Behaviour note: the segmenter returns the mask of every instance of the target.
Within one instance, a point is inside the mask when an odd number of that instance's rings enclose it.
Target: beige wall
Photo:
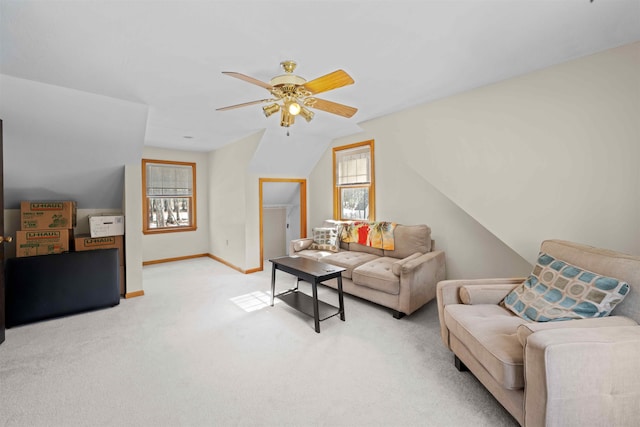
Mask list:
[[[253,253],[253,245],[259,246],[259,236],[255,234],[258,210],[253,205],[258,205],[257,179],[248,173],[247,167],[259,143],[263,132],[260,132],[223,147],[208,154],[209,164],[209,253],[240,269],[245,270],[256,267],[254,260],[248,260],[249,254]]]
[[[153,261],[208,253],[209,247],[209,224],[208,211],[209,207],[208,178],[208,154],[197,152],[170,150],[153,147],[145,146],[142,158],[154,160],[166,160],[196,163],[196,210],[197,230],[185,232],[165,233],[143,235],[142,244],[143,261]]]
[[[640,156],[640,134],[637,120],[640,109],[639,54],[640,44],[636,43],[444,99],[361,124],[365,132],[334,141],[334,146],[375,138],[377,219],[408,223],[425,223],[431,226],[437,247],[446,251],[448,278],[525,275],[536,255],[541,241],[547,238],[561,238],[633,253],[640,253],[639,173],[635,164]],[[328,150],[312,172],[310,179],[310,228],[331,215],[331,150]]]

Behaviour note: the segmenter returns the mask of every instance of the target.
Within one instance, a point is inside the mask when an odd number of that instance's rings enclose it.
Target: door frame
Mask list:
[[[307,197],[306,193],[307,183],[307,179],[297,178],[259,178],[259,226],[260,248],[260,271],[264,270],[264,244],[263,221],[263,183],[298,183],[300,187],[299,190],[300,216],[300,238],[306,238],[307,222]]]

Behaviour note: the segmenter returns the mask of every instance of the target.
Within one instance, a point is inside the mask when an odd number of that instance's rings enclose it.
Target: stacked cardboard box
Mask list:
[[[22,257],[55,254],[69,251],[73,236],[73,228],[76,224],[76,201],[22,201],[20,212],[21,230],[16,232],[16,257]]]
[[[109,215],[103,214],[101,215],[91,215],[88,217],[89,223],[90,234],[92,238],[102,237],[124,235],[125,230],[124,221],[124,216],[120,215]]]
[[[117,248],[119,253],[120,277],[120,294],[125,295],[125,268],[123,236],[122,235],[98,237],[93,237],[89,234],[81,234],[74,237],[75,251],[82,251],[102,249]]]

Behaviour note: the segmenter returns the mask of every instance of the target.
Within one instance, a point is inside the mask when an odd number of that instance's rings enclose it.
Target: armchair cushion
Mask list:
[[[630,288],[626,282],[610,277],[603,276],[575,266],[545,253],[541,252],[532,273],[521,285],[517,287],[504,298],[503,305],[517,315],[527,320],[541,322],[602,317],[609,315],[616,305],[621,302],[629,292]]]
[[[523,348],[518,340],[516,332],[519,325],[528,321],[514,315],[509,311],[497,305],[488,304],[472,305],[454,304],[444,307],[444,317],[446,325],[450,332],[461,341],[473,356],[502,387],[512,390],[524,388]]]

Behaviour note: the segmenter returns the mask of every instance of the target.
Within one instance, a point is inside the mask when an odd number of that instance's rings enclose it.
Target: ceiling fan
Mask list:
[[[357,112],[356,108],[318,98],[314,95],[352,84],[354,80],[344,70],[338,70],[310,81],[293,74],[297,65],[294,61],[289,60],[280,62],[285,74],[274,77],[267,83],[237,72],[224,72],[222,73],[267,89],[273,97],[220,108],[216,111],[223,111],[263,103],[270,103],[262,107],[266,118],[279,111],[281,115],[280,126],[289,127],[294,124],[295,117],[300,114],[308,123],[313,119],[314,113],[309,108],[320,110],[348,118],[353,116]]]

